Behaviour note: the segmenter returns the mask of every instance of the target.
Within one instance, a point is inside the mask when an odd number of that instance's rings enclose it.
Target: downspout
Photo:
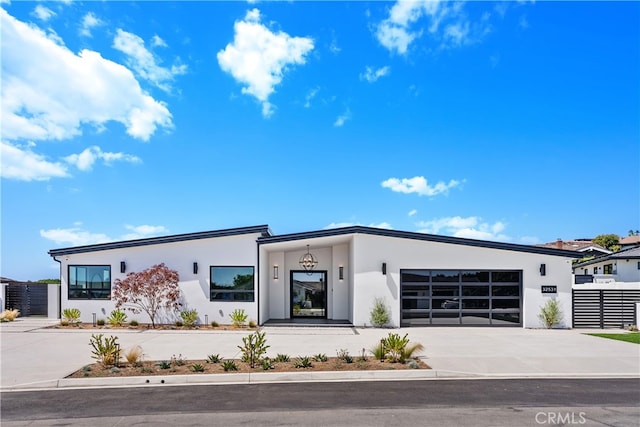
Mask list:
[[[62,262],[59,260],[54,256],[52,256],[53,260],[59,263],[59,276],[60,282],[59,286],[58,299],[58,309],[57,318],[60,319],[61,317],[61,310],[62,290]]]
[[[256,280],[256,293],[257,315],[257,319],[256,319],[258,326],[262,326],[260,315],[260,279],[261,275],[260,262],[260,242],[256,240],[257,247],[257,251],[256,255],[257,255],[256,261],[257,266],[256,271],[257,269]]]

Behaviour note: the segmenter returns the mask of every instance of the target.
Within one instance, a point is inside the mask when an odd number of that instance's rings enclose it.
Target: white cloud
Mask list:
[[[347,109],[343,114],[339,115],[335,122],[333,123],[334,127],[342,127],[345,123],[347,121],[351,119],[351,113],[349,109]]]
[[[249,10],[244,19],[234,22],[234,40],[217,54],[218,63],[222,70],[232,75],[234,79],[243,85],[242,93],[255,97],[262,105],[262,113],[264,117],[269,117],[273,112],[274,107],[269,101],[269,96],[275,91],[275,87],[280,84],[286,71],[290,65],[306,63],[306,56],[314,47],[313,39],[306,37],[292,37],[283,31],[273,32],[260,22],[260,13],[258,9]]]
[[[109,165],[116,161],[122,161],[132,163],[140,163],[141,159],[132,155],[119,152],[116,153],[112,152],[103,152],[99,146],[93,146],[86,149],[79,154],[73,154],[66,157],[63,159],[68,163],[74,165],[81,171],[87,171],[91,170],[96,160],[101,159],[105,164]]]
[[[418,232],[433,234],[445,234],[457,237],[483,240],[504,241],[508,241],[512,239],[503,233],[506,227],[505,223],[498,221],[492,224],[482,221],[482,218],[476,216],[466,217],[455,216],[453,217],[445,217],[428,221],[423,221],[416,224],[420,228]]]
[[[88,37],[92,37],[91,30],[98,26],[104,25],[104,22],[97,17],[94,13],[90,12],[83,17],[80,27],[79,33],[83,36]]]
[[[23,148],[16,146],[4,141],[0,142],[1,152],[0,161],[1,159],[0,176],[3,178],[24,181],[47,181],[52,178],[68,177],[67,169],[62,163],[48,161],[44,156],[35,153],[29,148]]]
[[[172,116],[165,104],[154,99],[143,91],[131,71],[124,66],[105,59],[95,51],[83,50],[77,55],[48,36],[41,29],[26,24],[9,15],[4,9],[0,9],[0,16],[3,63],[2,94],[1,105],[3,137],[9,140],[63,140],[82,134],[81,125],[87,124],[100,128],[110,121],[122,122],[130,136],[147,141],[159,126],[168,129],[172,127]]]
[[[388,75],[390,71],[390,67],[386,66],[375,69],[372,67],[367,66],[364,73],[360,74],[360,79],[365,80],[370,83],[372,83],[376,81],[380,78]]]
[[[388,17],[377,25],[375,35],[380,44],[391,52],[406,54],[411,44],[422,37],[426,32],[439,49],[444,49],[469,44],[480,40],[492,30],[489,21],[491,16],[490,12],[485,12],[474,22],[469,19],[464,8],[464,2],[452,2],[436,0],[421,0],[413,1],[399,0],[390,8]]]
[[[153,36],[151,42],[152,46],[157,47],[166,47],[168,46],[164,40],[159,36],[157,34]]]
[[[363,224],[356,222],[357,223],[351,222],[332,222],[323,229],[331,229],[348,227],[355,226],[363,226]],[[393,229],[389,222],[382,222],[377,224],[373,223],[366,225],[369,227],[385,229]]]
[[[163,226],[143,225],[136,226],[126,225],[125,228],[130,231],[114,239],[103,233],[92,233],[80,227],[81,223],[74,223],[74,227],[70,228],[58,228],[46,230],[40,230],[41,237],[48,239],[59,245],[79,246],[86,245],[104,243],[115,241],[131,240],[156,236],[169,231]]]
[[[127,32],[121,29],[117,29],[113,44],[114,48],[126,54],[128,58],[128,65],[135,71],[137,75],[153,84],[157,87],[167,92],[171,90],[171,83],[177,75],[186,74],[187,68],[185,64],[174,65],[170,68],[159,66],[154,56],[145,46],[144,40],[135,34]],[[155,35],[163,44],[165,42]]]
[[[31,13],[31,15],[36,17],[42,21],[47,21],[51,18],[57,14],[50,9],[42,5],[37,5]]]
[[[416,215],[418,211],[415,209],[412,210],[408,212],[408,216],[414,216]]]
[[[320,89],[317,87],[310,89],[309,91],[305,97],[305,102],[304,107],[306,108],[310,108],[311,104],[311,102],[315,97],[318,93]]]
[[[400,179],[396,178],[389,178],[381,183],[382,187],[391,189],[393,191],[407,194],[416,193],[421,196],[434,196],[440,194],[447,194],[450,189],[460,185],[461,182],[456,180],[450,180],[447,184],[443,181],[438,182],[434,185],[430,185],[427,179],[422,176],[417,176],[412,178],[404,178]]]

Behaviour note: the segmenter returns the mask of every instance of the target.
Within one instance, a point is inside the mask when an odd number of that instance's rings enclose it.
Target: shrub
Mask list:
[[[198,315],[197,310],[193,309],[191,310],[185,310],[180,313],[180,315],[184,324],[184,326],[191,328],[196,326],[198,319]]]
[[[69,322],[69,324],[76,324],[80,322],[81,312],[79,309],[75,308],[68,308],[63,310],[62,315],[63,315],[63,319]]]
[[[207,356],[207,362],[210,363],[219,363],[221,359],[219,354],[211,354]]]
[[[69,321],[65,319],[61,319],[60,324],[62,326],[67,326],[69,325]]]
[[[7,322],[14,321],[19,315],[20,314],[19,310],[15,309],[10,309],[12,310],[6,309],[8,310],[3,310],[0,314],[0,321],[3,322]]]
[[[317,354],[313,356],[313,360],[317,362],[326,362],[328,359],[327,355],[322,353],[323,354]]]
[[[168,361],[161,361],[156,364],[160,367],[160,368],[165,370],[170,368],[171,367],[171,363]]]
[[[371,324],[375,327],[384,327],[389,323],[390,319],[390,313],[384,298],[375,298],[372,309],[370,313],[370,320]]]
[[[554,299],[550,299],[546,301],[545,305],[540,308],[540,312],[538,316],[541,321],[546,328],[549,329],[561,322],[563,318],[563,314],[561,310],[559,301]]]
[[[238,369],[238,367],[234,360],[224,360],[222,364],[223,369],[225,372],[232,371],[237,371]]]
[[[260,361],[260,359],[266,352],[270,346],[266,344],[265,332],[257,332],[242,338],[243,346],[238,346],[242,353],[242,361],[248,363],[252,369],[254,368],[256,363]]]
[[[406,334],[401,338],[399,334],[389,333],[387,337],[381,340],[382,351],[384,352],[384,358],[391,363],[395,363],[399,362],[403,363],[408,359],[413,358],[415,353],[424,349],[423,344],[415,343],[411,344],[409,341],[408,334]]]
[[[248,324],[249,328],[256,328],[257,326],[257,324],[255,320],[250,320]]]
[[[627,329],[629,330],[627,331],[634,332],[638,332],[638,330],[639,330],[637,325],[633,325],[629,324]]]
[[[176,320],[175,325],[175,326],[180,327],[184,326],[183,325],[183,324],[182,320]]]
[[[289,362],[290,360],[290,359],[289,355],[285,354],[277,354],[275,358],[273,359],[277,362]]]
[[[104,326],[105,324],[105,319],[97,319],[96,324],[99,326]]]
[[[138,321],[134,319],[129,322],[129,325],[132,327],[137,327],[139,325]]]
[[[230,315],[230,317],[232,321],[233,326],[237,327],[241,327],[245,326],[248,315],[246,314],[244,309],[235,309]]]
[[[307,356],[303,356],[305,357],[299,357],[294,363],[294,367],[297,368],[308,368],[313,367],[311,359]]]
[[[128,363],[132,366],[138,366],[141,364],[143,356],[143,351],[140,346],[136,345],[136,346],[132,347],[125,351],[124,356]]]
[[[118,337],[112,336],[105,338],[102,333],[97,335],[93,334],[90,339],[90,344],[93,348],[92,353],[92,358],[98,360],[102,365],[106,367],[110,365],[117,365],[119,357],[119,346],[117,342]]]
[[[195,372],[204,372],[205,368],[204,365],[198,363],[191,365],[191,370]]]
[[[376,359],[383,360],[384,360],[386,356],[386,352],[385,351],[384,346],[381,341],[381,343],[379,343],[374,347],[370,349],[370,351]]]
[[[122,310],[118,309],[112,311],[107,319],[108,323],[113,326],[122,326],[126,323],[127,317],[126,313]]]
[[[211,323],[211,327],[215,327],[214,328],[219,326],[219,323],[216,321],[212,321]]]

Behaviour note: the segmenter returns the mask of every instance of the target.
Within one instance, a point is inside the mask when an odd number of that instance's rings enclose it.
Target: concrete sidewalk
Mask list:
[[[371,348],[390,332],[402,334],[408,333],[410,340],[424,344],[423,360],[432,367],[432,371],[418,370],[374,372],[301,373],[279,374],[274,373],[195,375],[180,377],[163,377],[166,383],[206,383],[284,381],[331,381],[391,379],[518,377],[640,377],[640,345],[585,335],[586,330],[539,330],[512,328],[451,328],[437,327],[388,330],[382,329],[334,327],[279,327],[264,327],[271,357],[281,352],[292,357],[324,353],[331,356],[343,348],[355,356]],[[2,390],[67,387],[72,386],[107,386],[145,384],[147,379],[138,379],[62,380],[69,374],[92,362],[89,340],[92,333],[118,336],[122,349],[140,344],[148,360],[165,360],[179,354],[188,359],[205,359],[208,354],[218,353],[224,358],[239,358],[241,340],[249,331],[226,331],[108,330],[79,329],[75,330],[45,329],[57,320],[20,318],[13,322],[0,324],[1,369],[0,385]]]

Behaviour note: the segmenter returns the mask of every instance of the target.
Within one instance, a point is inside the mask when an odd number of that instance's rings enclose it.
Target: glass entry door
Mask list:
[[[291,318],[326,318],[327,299],[326,295],[327,285],[326,279],[327,271],[316,271],[312,272],[300,271],[291,271]]]

